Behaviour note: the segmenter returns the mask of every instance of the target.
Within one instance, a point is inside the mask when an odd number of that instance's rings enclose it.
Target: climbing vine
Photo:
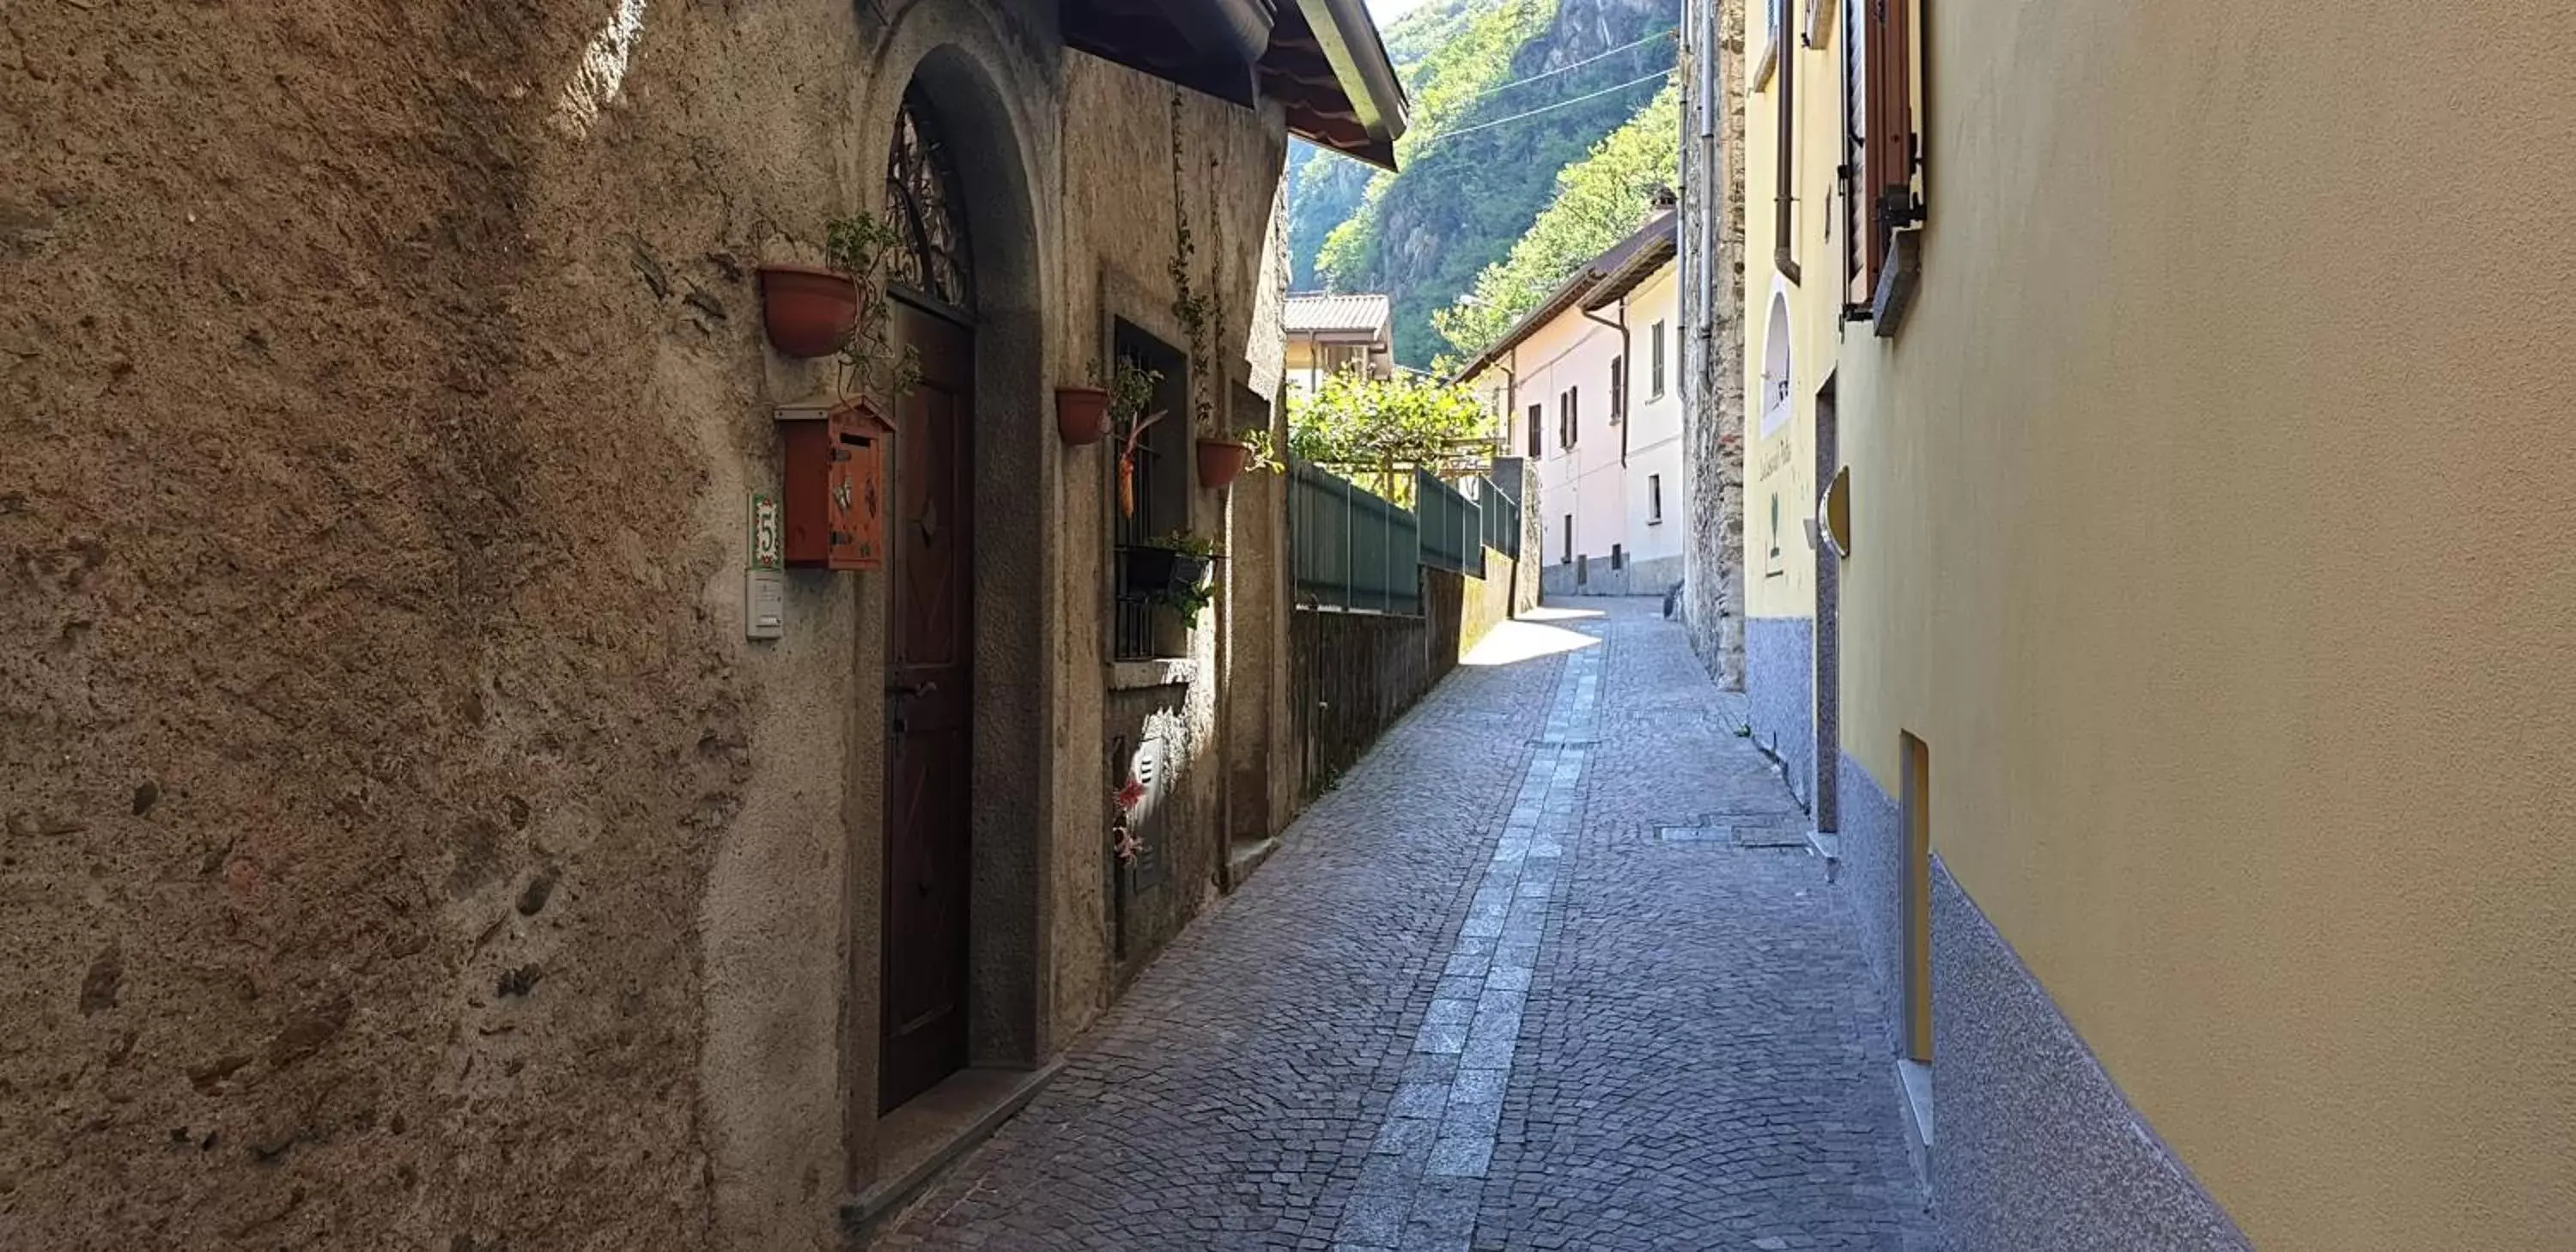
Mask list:
[[[1191,227],[1187,195],[1182,93],[1176,87],[1170,100],[1172,197],[1174,216],[1174,245],[1168,268],[1174,291],[1172,311],[1187,333],[1192,415],[1197,432],[1206,437],[1218,434],[1216,407],[1221,391],[1214,364],[1215,351],[1225,340],[1225,307],[1221,296],[1222,256],[1217,257],[1207,289],[1201,291],[1191,278],[1198,245]],[[1216,234],[1216,197],[1211,193],[1208,206],[1210,235]],[[1220,165],[1213,153],[1207,160],[1212,187]]]

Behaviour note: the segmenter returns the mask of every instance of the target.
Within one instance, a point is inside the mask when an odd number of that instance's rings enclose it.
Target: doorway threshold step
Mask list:
[[[1246,879],[1266,861],[1278,849],[1279,841],[1277,836],[1254,840],[1236,839],[1229,844],[1224,889],[1228,895],[1241,888]]]
[[[876,1183],[843,1203],[840,1214],[845,1232],[862,1237],[871,1225],[911,1200],[924,1186],[1027,1105],[1064,1065],[1058,1058],[1033,1069],[971,1068],[957,1072],[884,1116],[877,1125],[879,1164]]]

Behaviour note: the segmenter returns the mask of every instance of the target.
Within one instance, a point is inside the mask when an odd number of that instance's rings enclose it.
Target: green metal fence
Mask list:
[[[1480,507],[1446,482],[1425,471],[1415,471],[1415,497],[1423,565],[1479,577],[1484,577],[1484,548]]]
[[[1305,462],[1293,462],[1289,470],[1288,503],[1292,575],[1297,603],[1307,606],[1410,615],[1423,611],[1419,567],[1424,557],[1420,528],[1414,515],[1377,495]]]
[[[1474,478],[1482,528],[1481,544],[1516,560],[1520,555],[1522,527],[1519,504],[1488,476]]]

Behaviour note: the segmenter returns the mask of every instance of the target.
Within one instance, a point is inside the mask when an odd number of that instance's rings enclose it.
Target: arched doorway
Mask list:
[[[929,99],[916,87],[904,96],[888,158],[883,211],[903,239],[888,267],[895,345],[918,365],[919,381],[897,404],[885,699],[881,1056],[878,1106],[889,1111],[967,1065],[970,1049],[975,729],[975,290],[965,206],[947,136]]]

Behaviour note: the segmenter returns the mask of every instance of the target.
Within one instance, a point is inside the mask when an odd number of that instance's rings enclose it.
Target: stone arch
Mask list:
[[[1055,87],[995,16],[970,5],[913,5],[888,30],[861,91],[863,123],[853,151],[867,205],[878,205],[899,112],[909,91],[935,111],[953,155],[972,242],[974,366],[973,715],[968,1065],[1026,1069],[1047,1053],[1045,889],[1055,767],[1051,729],[1056,685],[1052,586],[1064,560],[1053,518],[1058,451],[1050,435],[1046,310],[1056,304],[1049,279],[1052,185],[1033,141],[1058,98]],[[881,941],[884,715],[882,684],[889,598],[881,585],[862,591],[851,774],[860,781],[848,814],[852,852],[848,915],[851,986],[845,1029],[850,1172],[858,1188],[877,1178],[884,1147],[876,1141],[880,1006],[876,955]]]
[[[1788,424],[1793,378],[1791,315],[1785,286],[1775,283],[1763,337],[1764,361],[1759,410],[1754,416],[1760,438],[1773,435]]]

